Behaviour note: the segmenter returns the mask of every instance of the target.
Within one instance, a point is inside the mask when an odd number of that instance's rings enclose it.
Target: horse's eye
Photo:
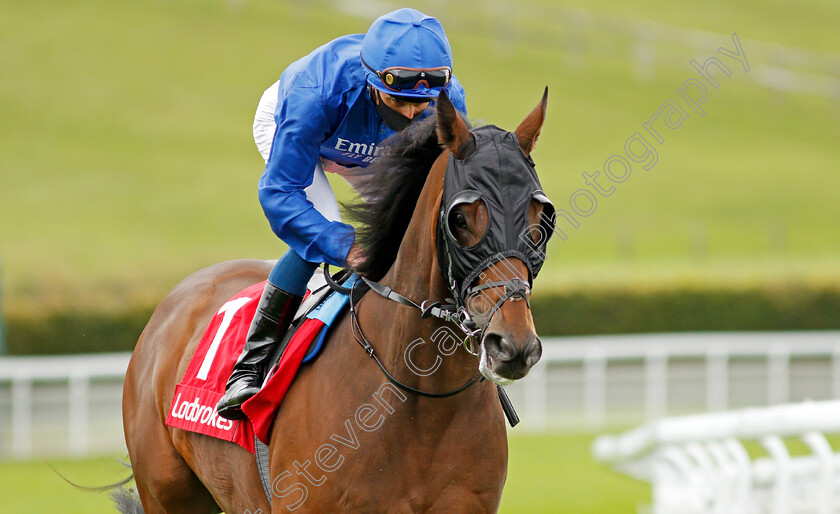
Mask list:
[[[458,209],[454,214],[454,224],[457,228],[464,229],[464,230],[468,229],[468,224],[465,216],[463,212]]]

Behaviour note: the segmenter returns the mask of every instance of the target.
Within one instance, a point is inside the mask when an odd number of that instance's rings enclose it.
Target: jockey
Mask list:
[[[382,141],[433,111],[427,108],[444,88],[457,109],[466,114],[464,90],[452,73],[451,48],[439,20],[406,7],[378,18],[366,33],[340,37],[290,65],[261,98],[254,121],[254,139],[267,165],[259,182],[259,200],[274,233],[290,246],[270,273],[248,333],[246,343],[227,384],[227,391],[216,406],[220,416],[230,419],[242,418],[241,404],[260,390],[266,365],[279,337],[288,327],[306,291],[306,285],[320,263],[352,268],[362,257],[362,250],[354,241],[354,227],[341,222],[338,206],[324,171],[338,173],[360,193],[367,175],[365,168],[383,152]]]

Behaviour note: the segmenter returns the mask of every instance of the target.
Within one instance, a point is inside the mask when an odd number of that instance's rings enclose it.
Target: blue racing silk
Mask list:
[[[280,77],[275,115],[276,129],[269,157],[259,183],[259,200],[274,233],[306,261],[329,264],[343,267],[355,236],[353,226],[340,222],[327,220],[306,197],[304,189],[311,185],[319,156],[346,167],[369,166],[384,150],[378,145],[395,132],[383,122],[367,92],[366,79],[360,57],[363,33],[338,38],[290,65]],[[465,93],[455,76],[445,88],[455,107],[466,115]],[[418,118],[425,118],[435,110],[433,102]]]

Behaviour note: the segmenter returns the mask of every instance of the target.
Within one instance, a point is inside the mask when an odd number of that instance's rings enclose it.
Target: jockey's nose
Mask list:
[[[405,106],[401,113],[408,118],[411,119],[418,115],[425,109],[425,105],[414,104],[410,104]]]

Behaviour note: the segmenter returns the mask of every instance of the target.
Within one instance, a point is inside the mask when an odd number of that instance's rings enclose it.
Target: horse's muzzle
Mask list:
[[[506,383],[523,378],[528,373],[532,366],[538,362],[541,357],[542,351],[541,342],[538,336],[534,333],[529,334],[524,342],[515,342],[501,333],[491,332],[486,334],[483,340],[480,365],[480,369],[486,378],[498,383]]]

